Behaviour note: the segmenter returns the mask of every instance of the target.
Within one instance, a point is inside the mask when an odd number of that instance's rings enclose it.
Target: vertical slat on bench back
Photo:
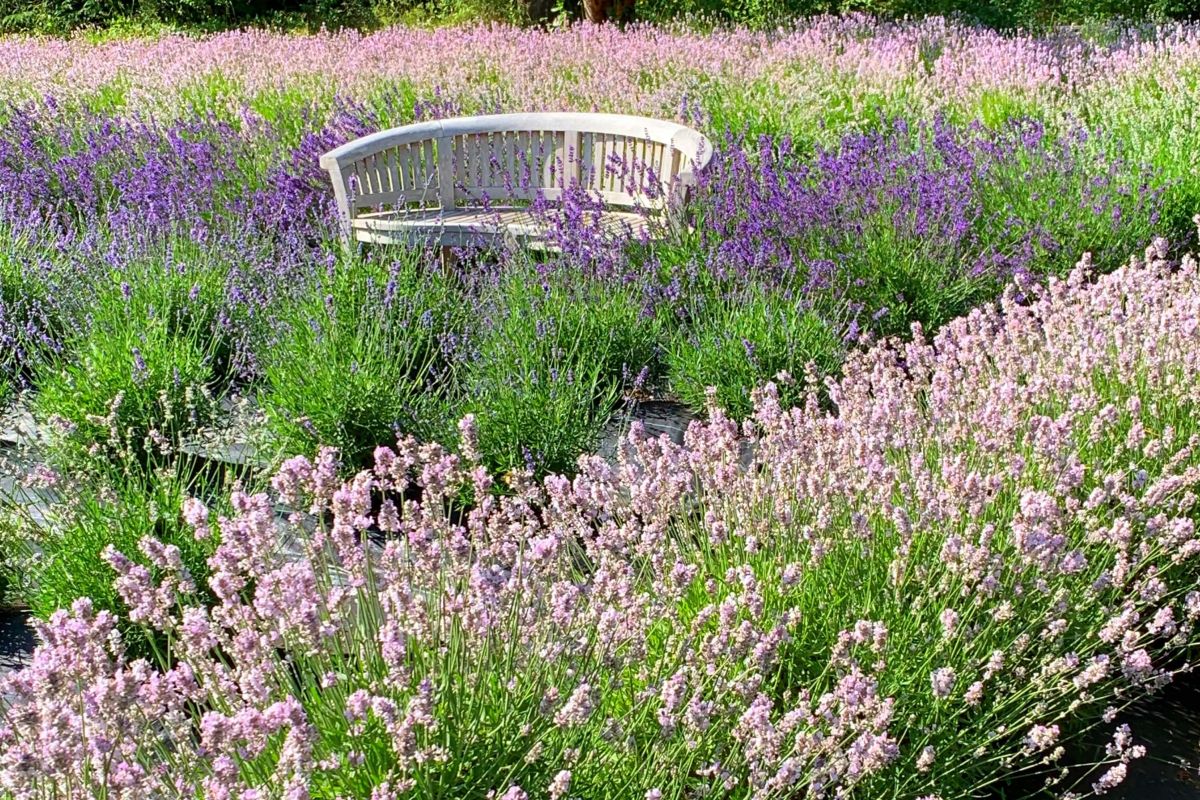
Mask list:
[[[411,144],[404,144],[390,150],[391,158],[389,162],[391,169],[391,181],[398,191],[414,190],[416,182],[413,177],[412,148]]]
[[[454,141],[452,137],[442,137],[437,140],[437,179],[439,203],[440,207],[444,209],[454,208],[455,203],[455,192],[454,188],[456,175]]]
[[[439,160],[440,152],[440,145],[438,141],[428,138],[420,143],[423,186],[435,205],[439,194],[441,169]]]
[[[467,187],[472,197],[476,197],[480,194],[478,187],[481,187],[486,179],[486,153],[487,139],[485,135],[475,134],[467,137],[467,146],[469,154],[469,163]]]
[[[579,159],[578,183],[581,188],[587,189],[593,185],[595,178],[593,171],[595,140],[595,134],[587,131],[580,133],[581,141]]]
[[[529,132],[522,131],[515,133],[514,142],[514,157],[515,161],[514,174],[514,191],[519,197],[523,197],[532,179],[533,163],[531,154],[532,146],[532,137]]]
[[[517,134],[513,132],[505,132],[503,135],[501,166],[504,174],[501,179],[507,186],[515,188],[517,184],[516,138]]]
[[[478,185],[484,189],[491,189],[488,196],[495,197],[495,189],[499,184],[500,179],[496,159],[496,150],[500,138],[499,134],[482,135],[479,140],[479,148],[478,152],[480,168]]]
[[[563,134],[563,168],[562,181],[564,186],[578,185],[581,180],[581,134],[577,131],[568,131]]]
[[[541,150],[543,161],[543,168],[539,188],[552,191],[559,187],[559,175],[561,171],[559,166],[560,154],[557,140],[558,136],[553,130],[542,130],[541,135]]]
[[[454,175],[455,191],[468,183],[469,155],[467,148],[468,137],[464,136],[457,136],[452,140],[452,144],[454,155],[454,167],[455,171]]]

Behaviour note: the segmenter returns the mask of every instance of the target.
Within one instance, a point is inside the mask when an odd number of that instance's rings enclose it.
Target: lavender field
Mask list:
[[[1189,252],[1200,224],[1200,25],[1066,27],[1042,34],[1002,34],[936,18],[899,24],[852,16],[810,19],[772,32],[579,25],[546,31],[484,25],[303,36],[250,30],[203,37],[0,39],[0,410],[13,424],[0,443],[0,594],[35,615],[38,645],[23,668],[0,678],[0,798],[372,798],[604,799],[1085,797],[1114,791],[1147,749],[1120,712],[1189,672],[1199,655],[1200,269]],[[682,122],[706,133],[715,153],[683,215],[655,242],[601,227],[594,198],[565,192],[545,249],[343,246],[322,152],[391,125],[500,111],[628,112]],[[664,405],[692,424],[673,437],[649,435],[639,415]]]

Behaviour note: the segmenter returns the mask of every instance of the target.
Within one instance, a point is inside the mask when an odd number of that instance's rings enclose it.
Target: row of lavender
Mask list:
[[[192,101],[237,102],[251,96],[266,105],[293,91],[313,98],[345,93],[363,99],[381,87],[402,85],[424,93],[438,86],[473,109],[497,106],[514,110],[600,109],[661,115],[674,113],[685,99],[716,89],[728,100],[754,107],[760,120],[802,114],[811,124],[883,100],[924,116],[952,110],[968,118],[987,115],[1004,105],[1044,108],[1057,117],[1088,116],[1124,103],[1139,103],[1135,90],[1185,90],[1200,57],[1200,29],[1196,25],[1095,27],[1086,31],[1064,28],[1045,34],[1006,35],[937,18],[890,23],[854,15],[814,18],[777,31],[723,30],[711,33],[646,26],[625,29],[583,25],[557,30],[520,29],[501,25],[475,25],[427,29],[398,27],[364,35],[348,31],[300,37],[262,31],[239,31],[197,38],[174,34],[151,39],[66,40],[11,37],[0,43],[0,81],[10,97],[63,93],[158,111]]]
[[[624,395],[649,390],[676,396],[700,412],[711,384],[727,412],[745,416],[751,390],[781,370],[802,371],[810,360],[829,370],[858,342],[906,331],[911,320],[934,328],[997,294],[1005,282],[1061,274],[1086,250],[1108,267],[1159,232],[1182,236],[1191,223],[1186,200],[1200,183],[1175,181],[1161,164],[1138,162],[1119,138],[1077,127],[1059,136],[1034,119],[1013,120],[998,127],[881,118],[873,130],[845,134],[831,147],[804,148],[786,137],[715,136],[720,149],[690,211],[692,225],[655,248],[613,240],[593,227],[586,198],[577,198],[552,233],[563,254],[534,262],[519,253],[464,259],[456,276],[433,270],[422,252],[375,250],[346,259],[337,246],[327,181],[315,162],[325,148],[388,123],[458,113],[455,102],[438,97],[412,102],[397,93],[385,113],[343,100],[327,118],[232,122],[201,114],[170,122],[85,110],[51,100],[11,107],[0,128],[0,223],[10,244],[0,264],[0,373],[10,390],[28,389],[45,416],[61,418],[76,449],[93,450],[110,440],[141,442],[156,426],[164,404],[180,406],[193,390],[260,392],[276,432],[292,451],[331,442],[359,464],[396,426],[425,438],[445,437],[465,412],[496,422],[484,435],[486,460],[493,469],[568,470]],[[549,432],[539,417],[560,420]]]
[[[0,788],[12,797],[49,797],[67,787],[86,796],[587,798],[786,797],[966,798],[1020,775],[1072,799],[1110,791],[1145,750],[1126,726],[1115,729],[1099,772],[1075,769],[1063,746],[1073,734],[1168,680],[1199,640],[1200,596],[1195,589],[1200,292],[1196,262],[1167,263],[1156,244],[1146,257],[1094,281],[1086,265],[1019,302],[1014,291],[927,338],[918,328],[911,343],[885,343],[850,357],[844,377],[824,387],[836,410],[824,411],[817,375],[807,378],[800,406],[783,410],[774,384],[757,393],[754,417],[741,428],[715,408],[708,423],[694,423],[683,445],[631,436],[632,455],[614,468],[597,457],[581,462],[579,475],[518,484],[516,495],[490,497],[491,473],[479,463],[474,420],[464,420],[461,456],[407,438],[375,451],[373,466],[339,485],[336,453],[287,460],[271,483],[278,496],[319,520],[300,560],[279,565],[270,496],[235,492],[221,516],[193,498],[181,506],[186,528],[211,549],[207,586],[186,570],[178,547],[146,537],[136,545],[150,570],[110,546],[104,553],[130,618],[168,643],[165,662],[128,657],[114,617],[84,598],[40,627],[42,642],[29,668],[3,681],[12,704],[0,726]],[[462,517],[446,513],[446,502],[466,487],[484,499]],[[391,537],[380,553],[369,545],[374,531]],[[741,468],[747,441],[755,445],[752,465]]]

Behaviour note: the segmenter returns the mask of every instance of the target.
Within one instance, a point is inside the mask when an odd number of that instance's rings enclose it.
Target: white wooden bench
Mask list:
[[[554,214],[548,209],[563,199],[565,191],[581,191],[603,205],[588,224],[642,238],[656,236],[669,213],[685,201],[700,171],[711,159],[712,149],[703,135],[677,123],[632,116],[578,113],[533,113],[468,117],[414,124],[367,135],[324,154],[319,162],[331,177],[345,241],[457,247],[510,237],[531,247],[544,242]]]

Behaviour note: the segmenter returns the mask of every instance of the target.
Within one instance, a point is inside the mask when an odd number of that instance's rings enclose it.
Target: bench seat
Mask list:
[[[380,244],[438,245],[460,247],[494,243],[498,241],[515,241],[522,244],[536,244],[545,241],[548,225],[553,224],[554,210],[536,216],[526,209],[506,207],[498,208],[410,209],[361,213],[351,221],[355,240]],[[607,209],[599,213],[585,212],[586,224],[591,228],[607,234],[627,235],[634,239],[640,239],[651,235],[655,221],[641,213]]]

